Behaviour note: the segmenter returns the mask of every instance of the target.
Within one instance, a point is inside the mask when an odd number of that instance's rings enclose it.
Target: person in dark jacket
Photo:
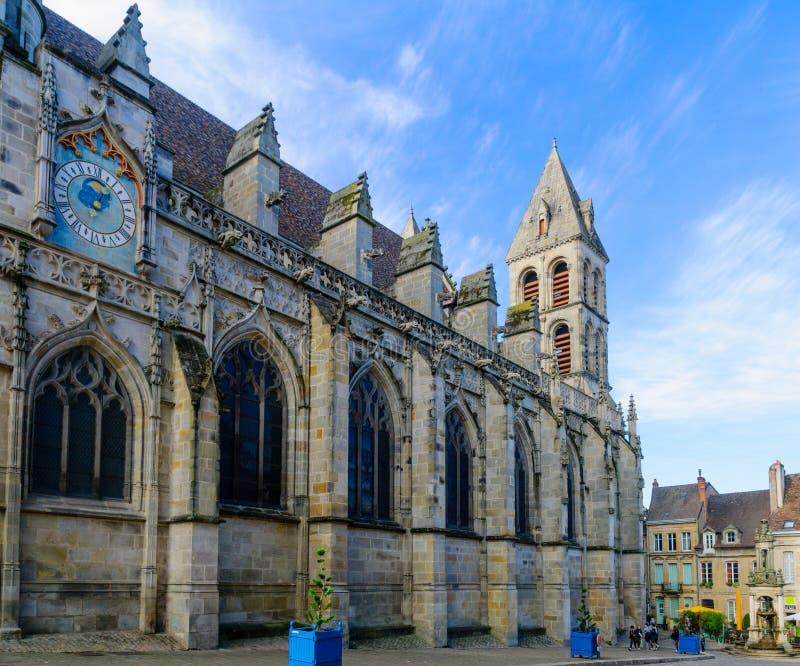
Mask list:
[[[674,626],[670,637],[673,641],[675,646],[675,651],[678,652],[679,638],[679,633],[677,627],[678,626]]]

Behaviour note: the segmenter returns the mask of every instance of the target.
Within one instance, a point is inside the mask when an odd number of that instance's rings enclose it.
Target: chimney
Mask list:
[[[702,475],[702,470],[698,468],[698,476],[697,481],[698,495],[701,502],[705,507],[707,499],[706,494],[706,481]]]
[[[770,512],[772,513],[782,508],[784,503],[785,483],[785,469],[781,462],[778,460],[769,467],[769,482]]]
[[[655,488],[659,487],[658,484],[657,479],[654,479],[653,482],[653,488]]]

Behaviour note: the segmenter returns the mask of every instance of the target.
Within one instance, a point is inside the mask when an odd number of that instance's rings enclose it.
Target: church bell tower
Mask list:
[[[598,394],[607,383],[607,341],[608,323],[606,306],[605,271],[608,258],[595,228],[592,199],[581,200],[562,161],[554,139],[550,154],[506,256],[506,261],[509,267],[510,305],[507,321],[519,318],[519,312],[529,308],[538,314],[541,352],[552,356],[563,380],[591,395]]]

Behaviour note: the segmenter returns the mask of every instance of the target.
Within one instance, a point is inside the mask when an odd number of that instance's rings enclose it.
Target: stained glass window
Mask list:
[[[518,440],[515,447],[515,526],[517,535],[526,535],[530,534],[529,517],[528,486],[528,471],[523,448]]]
[[[446,520],[447,527],[467,529],[471,529],[471,513],[470,509],[471,499],[471,459],[469,443],[464,424],[463,419],[457,410],[450,410],[445,419],[446,437]]]
[[[220,430],[220,481],[219,500],[243,505],[278,508],[282,503],[284,393],[282,380],[266,349],[255,340],[247,340],[228,350],[221,359],[217,372],[217,379],[221,397]]]
[[[130,400],[116,373],[97,352],[88,347],[79,346],[59,356],[49,364],[37,382],[33,400],[30,488],[32,492],[98,499],[128,499],[130,489],[129,468],[131,433]]]
[[[385,395],[379,383],[368,373],[360,378],[351,391],[349,405],[348,454],[348,514],[355,518],[387,520],[391,518],[391,484],[393,428],[390,409]]]

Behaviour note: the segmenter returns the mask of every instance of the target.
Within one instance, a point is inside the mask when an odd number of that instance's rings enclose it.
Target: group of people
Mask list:
[[[659,637],[657,628],[655,622],[651,621],[644,624],[644,630],[639,626],[630,625],[629,634],[629,645],[628,650],[641,649],[641,643],[643,637],[648,650],[659,650],[658,641]]]

